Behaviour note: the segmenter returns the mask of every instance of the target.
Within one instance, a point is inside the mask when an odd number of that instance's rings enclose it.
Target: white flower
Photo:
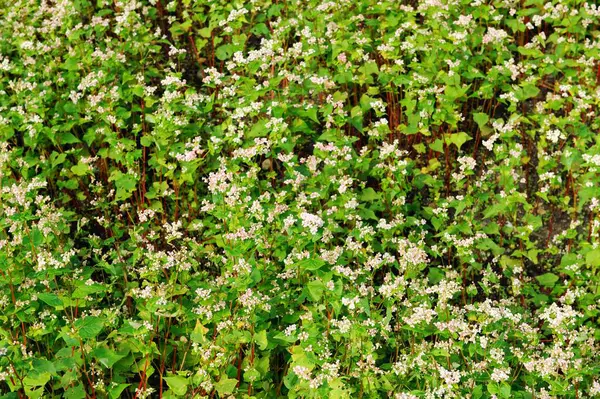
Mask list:
[[[299,216],[302,220],[302,226],[309,229],[312,234],[316,234],[319,228],[323,226],[324,222],[319,216],[305,212],[304,212]]]
[[[490,377],[493,381],[498,382],[502,382],[508,380],[510,376],[510,368],[502,368],[504,369],[495,368]]]
[[[290,336],[296,331],[297,327],[295,324],[292,324],[285,329],[284,334],[289,337]]]
[[[311,380],[310,370],[306,367],[302,366],[296,366],[293,368],[293,372],[300,378],[306,380]]]
[[[460,381],[461,375],[460,371],[450,371],[440,366],[438,368],[439,375],[440,373],[440,378],[444,380],[444,381],[447,385],[451,385],[458,384]]]
[[[348,307],[348,309],[353,310],[354,310],[359,300],[359,297],[349,298],[344,298],[346,297],[342,298],[342,304]]]
[[[507,37],[508,37],[508,35],[504,30],[491,27],[490,27],[487,32],[483,38],[483,44],[487,44],[493,42],[500,42]]]
[[[557,143],[560,139],[564,139],[566,138],[564,134],[560,130],[556,129],[552,130],[551,130],[546,133],[546,138],[553,143]]]

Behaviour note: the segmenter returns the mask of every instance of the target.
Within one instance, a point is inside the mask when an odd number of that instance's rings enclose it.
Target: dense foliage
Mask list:
[[[599,288],[600,244],[600,7],[581,0],[250,0],[12,0],[0,0],[0,394],[2,398],[382,398],[582,398],[600,395]]]

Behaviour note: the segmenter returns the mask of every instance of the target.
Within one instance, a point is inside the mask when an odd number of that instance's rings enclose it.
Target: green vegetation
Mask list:
[[[250,0],[0,0],[0,398],[341,398],[586,398],[600,395],[600,109],[600,6],[580,0]]]

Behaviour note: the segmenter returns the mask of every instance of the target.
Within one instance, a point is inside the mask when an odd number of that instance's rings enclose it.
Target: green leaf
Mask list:
[[[419,144],[414,144],[412,147],[416,150],[418,154],[423,154],[426,152],[426,148],[424,144],[422,143],[417,143]]]
[[[510,398],[511,396],[511,387],[510,385],[506,383],[502,383],[500,387],[500,391],[499,392],[501,397],[506,398]]]
[[[444,92],[446,97],[449,101],[453,101],[464,96],[467,92],[470,86],[471,85],[467,85],[463,87],[460,87],[451,85],[447,85]],[[459,75],[454,75],[457,76]]]
[[[369,61],[359,68],[359,71],[365,74],[365,75],[369,75],[373,74],[375,75],[379,73],[379,69],[377,63],[374,61]]]
[[[529,84],[524,86],[522,90],[523,92],[523,99],[527,99],[535,97],[540,93],[540,89],[538,89],[535,85],[531,84]]]
[[[202,29],[199,29],[198,31],[201,37],[208,38],[212,37],[211,36],[212,27],[206,27]]]
[[[495,216],[504,211],[506,207],[506,203],[502,203],[500,204],[495,204],[487,208],[484,212],[484,213],[483,217],[486,219]]]
[[[71,171],[76,175],[79,176],[83,176],[90,173],[90,170],[89,165],[79,162],[79,163],[71,167]]]
[[[444,151],[443,148],[443,143],[441,139],[436,139],[434,142],[429,144],[429,147],[433,150],[441,153]]]
[[[474,113],[474,117],[473,118],[474,120],[480,128],[481,128],[487,124],[489,120],[489,116],[485,113]]]
[[[38,299],[42,301],[48,305],[54,307],[60,307],[63,305],[63,301],[55,294],[49,293],[41,293],[39,294],[38,295]]]
[[[111,399],[117,399],[121,397],[122,393],[125,389],[131,385],[132,384],[126,384],[122,383],[110,388],[109,394]]]
[[[75,57],[68,57],[63,64],[63,69],[70,70],[75,70],[79,69],[79,58]]]
[[[244,381],[249,381],[253,382],[258,380],[259,379],[261,375],[259,371],[255,368],[252,368],[244,372]]]
[[[182,23],[173,23],[169,30],[170,30],[173,37],[177,37],[180,36],[185,33],[188,32],[191,26],[192,22],[191,20],[188,20]]]
[[[103,365],[107,368],[111,368],[117,362],[126,356],[125,354],[118,354],[111,349],[104,347],[97,347],[91,354]]]
[[[536,265],[538,264],[538,255],[540,251],[537,249],[531,249],[524,254],[524,255]]]
[[[250,138],[257,137],[262,137],[268,135],[269,131],[270,130],[265,127],[267,122],[267,121],[263,119],[255,123],[248,133],[248,137]]]
[[[438,283],[445,278],[445,273],[442,269],[435,267],[429,268],[428,277],[431,284],[436,284]]]
[[[138,85],[137,85],[132,88],[132,93],[137,96],[140,97],[144,97],[144,89],[142,86]]]
[[[260,36],[267,36],[271,33],[270,32],[266,24],[262,23],[259,23],[254,26],[250,31],[255,35]]]
[[[77,105],[69,101],[69,102],[64,103],[63,108],[64,112],[68,114],[73,114],[77,113],[78,109]]]
[[[320,300],[322,296],[325,289],[325,286],[322,281],[318,280],[310,281],[307,285],[307,289],[312,300],[315,302]]]
[[[456,133],[450,134],[449,139],[450,143],[456,145],[456,147],[460,150],[461,146],[467,141],[471,140],[473,138],[464,132],[458,132],[460,133]]]
[[[167,383],[169,387],[175,394],[179,396],[183,396],[187,393],[189,381],[189,379],[178,375],[173,375],[175,376],[164,377],[164,379]]]
[[[319,141],[334,141],[338,139],[339,137],[336,133],[336,132],[331,130],[327,130],[316,139]]]
[[[351,117],[354,118],[361,117],[363,114],[363,110],[358,106],[356,106],[351,109]]]
[[[257,333],[256,333],[254,338],[260,350],[264,350],[266,349],[268,345],[268,341],[267,334],[266,330],[262,330]]]
[[[127,174],[122,174],[115,180],[115,184],[117,188],[117,191],[115,196],[115,200],[119,201],[128,199],[136,188],[137,186],[137,181],[135,177],[131,175]]]
[[[217,48],[215,52],[216,57],[220,60],[223,61],[229,58],[230,58],[233,53],[233,46],[230,44],[225,44],[227,45],[222,45]]]
[[[202,325],[198,320],[194,329],[190,336],[190,339],[194,342],[202,342],[204,339],[205,335],[208,331],[208,329]]]
[[[52,167],[56,167],[56,166],[61,164],[66,160],[67,154],[63,153],[61,153],[53,152],[50,158],[52,166]]]
[[[287,335],[283,332],[279,332],[273,336],[273,339],[287,344],[291,344],[297,341],[297,338],[295,334]]]
[[[472,393],[472,398],[474,399],[478,399],[482,397],[483,395],[483,390],[481,385],[478,385],[474,387]]]
[[[586,263],[587,265],[592,267],[596,267],[600,266],[600,249],[596,249],[589,251],[586,255]]]
[[[31,233],[31,243],[36,247],[40,246],[44,241],[44,237],[40,230],[38,229],[34,229]]]
[[[71,133],[67,132],[68,133],[62,133],[60,136],[60,143],[63,144],[73,144],[82,142],[76,137],[76,136]]]
[[[140,144],[145,147],[149,147],[153,145],[154,144],[154,140],[152,136],[146,135],[147,136],[142,136],[140,139]]]
[[[558,276],[552,273],[546,273],[544,274],[536,277],[536,278],[540,284],[546,287],[553,287],[558,280],[560,280]]]
[[[369,187],[362,191],[360,198],[361,201],[367,201],[369,202],[374,201],[380,199],[380,196],[373,188]]]
[[[305,111],[306,116],[307,116],[313,121],[316,123],[319,123],[317,112],[317,108],[315,107],[311,107]]]
[[[42,387],[35,389],[30,388],[26,384],[25,389],[25,393],[27,398],[30,399],[41,399],[43,394],[44,394],[44,388]]]
[[[86,398],[86,393],[83,387],[83,385],[79,384],[73,387],[72,387],[65,391],[64,398],[69,399],[82,399]]]
[[[322,267],[325,263],[323,260],[319,259],[315,259],[309,258],[310,259],[305,259],[295,264],[299,267],[299,268],[312,271],[317,270]]]
[[[76,320],[74,323],[79,332],[79,336],[84,339],[89,339],[94,338],[100,333],[103,328],[103,320],[98,317],[94,316],[88,316],[81,319]]]
[[[76,288],[71,297],[75,299],[81,299],[93,294],[106,291],[106,287],[102,285],[98,284],[94,284],[90,285],[83,284]]]
[[[374,211],[368,208],[362,208],[364,209],[360,209],[359,214],[362,218],[366,219],[377,220],[379,219],[376,215]]]
[[[51,374],[48,372],[40,372],[34,369],[32,369],[23,380],[23,384],[26,386],[31,387],[44,386],[51,378]]]
[[[364,112],[369,111],[367,110],[371,109],[371,102],[373,102],[373,98],[369,97],[367,94],[363,94],[361,97],[360,102],[361,107]]]
[[[228,378],[225,376],[220,378],[222,379],[214,385],[219,395],[224,395],[233,393],[238,383],[238,380]]]

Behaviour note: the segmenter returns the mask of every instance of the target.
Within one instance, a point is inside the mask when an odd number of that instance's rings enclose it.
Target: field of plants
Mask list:
[[[531,399],[600,397],[600,6],[589,0],[0,0],[0,399],[284,398],[412,398]]]

